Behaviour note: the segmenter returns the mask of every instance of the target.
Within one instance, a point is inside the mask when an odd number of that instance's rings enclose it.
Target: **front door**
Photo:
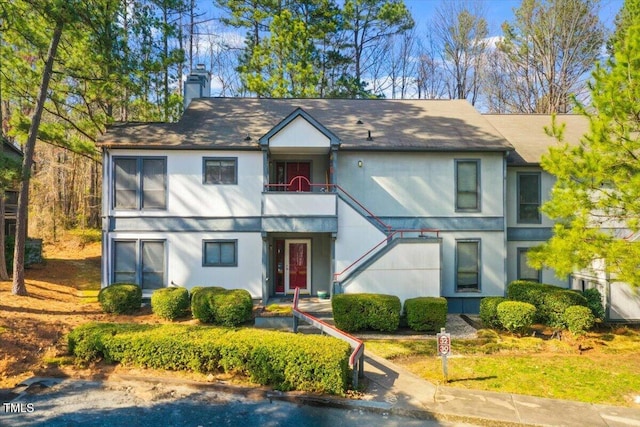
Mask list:
[[[310,251],[311,245],[311,241],[307,239],[302,239],[298,240],[285,240],[285,286],[287,293],[293,293],[297,287],[302,293],[309,292],[311,275],[311,255]]]
[[[288,187],[286,187],[286,191],[303,192],[307,192],[311,190],[309,185],[311,178],[311,164],[308,162],[278,162],[276,165],[277,180],[279,184],[292,184]]]

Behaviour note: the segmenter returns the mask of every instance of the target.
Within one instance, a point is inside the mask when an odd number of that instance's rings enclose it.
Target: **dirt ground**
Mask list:
[[[12,388],[26,378],[34,376],[61,376],[92,377],[108,375],[104,367],[81,369],[65,364],[66,346],[65,334],[77,325],[91,321],[131,321],[155,323],[160,322],[148,309],[134,316],[117,316],[104,314],[95,300],[95,293],[85,289],[98,289],[100,278],[100,243],[83,244],[76,238],[70,236],[55,245],[44,245],[44,264],[33,266],[26,270],[26,285],[29,295],[25,297],[11,295],[12,281],[0,282],[0,388]]]

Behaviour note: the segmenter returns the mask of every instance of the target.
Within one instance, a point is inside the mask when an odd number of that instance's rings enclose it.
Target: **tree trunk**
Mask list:
[[[18,200],[14,257],[13,274],[13,283],[12,294],[17,295],[28,295],[25,283],[25,250],[27,233],[28,195],[30,176],[32,166],[36,140],[51,77],[58,46],[61,38],[64,24],[60,19],[56,24],[48,51],[38,96],[31,122],[24,152],[20,190]]]

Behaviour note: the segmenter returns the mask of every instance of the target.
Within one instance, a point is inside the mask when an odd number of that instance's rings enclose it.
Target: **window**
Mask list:
[[[456,292],[480,291],[480,241],[476,240],[462,240],[456,242]]]
[[[203,240],[203,266],[237,266],[237,240]]]
[[[237,184],[237,158],[203,158],[203,184],[228,185],[233,185]]]
[[[517,270],[518,280],[528,280],[537,282],[541,282],[541,271],[533,268],[528,265],[528,248],[518,248]]]
[[[456,211],[477,211],[480,209],[479,196],[479,160],[456,160]]]
[[[140,285],[142,289],[157,289],[165,286],[165,240],[118,240],[114,242],[113,254],[113,283],[134,283]]]
[[[114,209],[166,209],[166,158],[142,157],[115,157],[114,162]]]
[[[532,223],[537,224],[541,223],[541,217],[539,209],[541,204],[541,192],[540,185],[541,177],[540,173],[518,173],[518,223]]]

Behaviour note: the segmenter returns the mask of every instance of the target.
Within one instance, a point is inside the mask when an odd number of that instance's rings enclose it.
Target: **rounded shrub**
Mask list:
[[[541,308],[543,312],[543,317],[547,325],[556,328],[565,328],[566,326],[564,316],[566,308],[575,305],[587,307],[587,300],[583,295],[575,291],[566,289],[563,289],[547,293],[544,297],[544,301]]]
[[[126,283],[116,283],[101,289],[98,295],[98,300],[102,308],[105,313],[124,314],[128,314],[136,311],[140,309],[142,301],[142,290],[138,285]]]
[[[253,302],[250,293],[244,289],[233,289],[231,290],[225,290],[222,292],[214,293],[212,299],[215,315],[215,323],[220,325],[232,327],[237,326],[252,319],[253,315]]]
[[[590,308],[583,306],[576,305],[567,307],[564,313],[564,320],[570,332],[576,335],[581,335],[593,327],[595,320],[595,318]]]
[[[418,331],[427,331],[436,332],[445,327],[448,308],[446,299],[441,297],[419,297],[405,300],[404,309],[408,326],[413,330]]]
[[[544,303],[545,294],[564,289],[562,288],[551,285],[525,280],[517,280],[510,283],[507,288],[507,299],[516,301],[525,302],[533,305],[537,308],[535,321],[546,323],[545,313],[542,307]]]
[[[497,305],[497,314],[501,324],[505,329],[513,333],[523,334],[527,332],[533,323],[535,318],[536,310],[535,306],[529,303],[517,301],[505,301]]]
[[[503,302],[507,299],[503,297],[486,297],[481,299],[480,303],[479,312],[479,316],[483,323],[485,327],[496,329],[500,328],[501,324],[497,314],[497,306]]]
[[[232,289],[230,290],[219,287],[205,287],[192,294],[191,303],[191,309],[193,317],[204,323],[210,323],[228,326],[236,326],[246,322],[252,319],[253,311],[253,302],[250,293],[243,289]]]
[[[334,295],[332,299],[332,308],[336,327],[342,330],[350,332],[364,330],[394,331],[398,329],[400,320],[400,315],[402,306],[400,300],[397,296],[378,294],[361,293],[359,294],[344,294]]]
[[[206,287],[200,286],[194,286],[196,287],[192,287],[189,291],[189,296],[190,300],[192,299],[194,294],[201,290],[205,288]]]
[[[173,320],[185,316],[189,309],[190,303],[188,290],[186,288],[176,287],[169,287],[155,290],[152,294],[151,299],[151,307],[154,314],[164,319]]]
[[[604,320],[605,316],[605,311],[602,300],[602,296],[597,288],[591,288],[583,291],[583,295],[587,301],[587,306],[590,308],[593,315],[597,319]]]

